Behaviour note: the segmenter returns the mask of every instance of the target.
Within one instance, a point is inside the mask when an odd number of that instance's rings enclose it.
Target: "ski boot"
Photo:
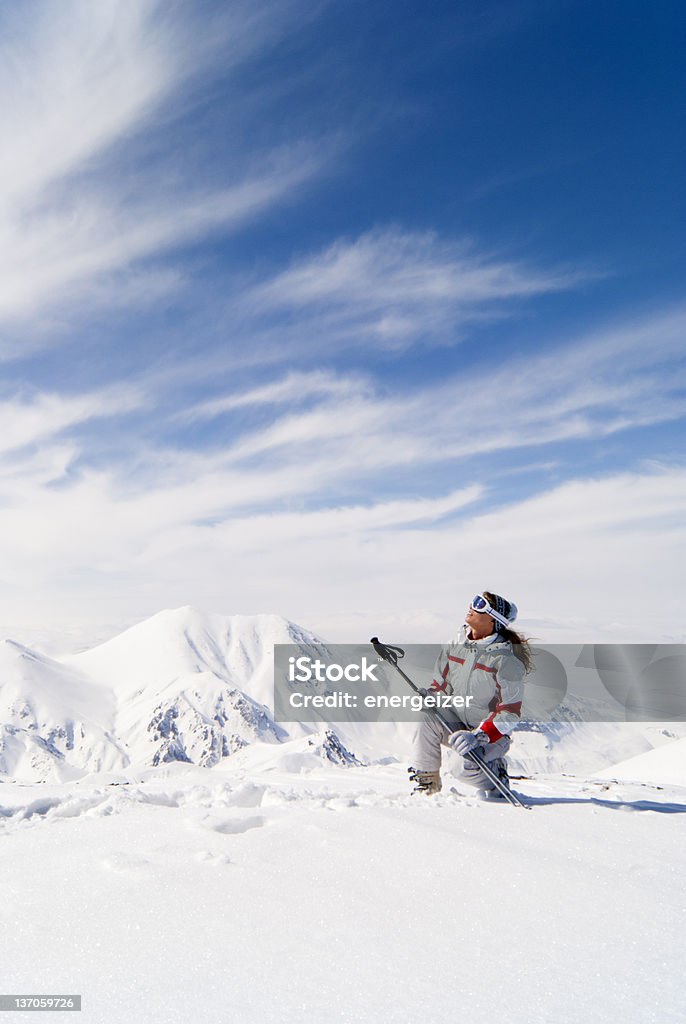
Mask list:
[[[429,795],[440,792],[442,785],[441,779],[439,771],[421,771],[410,767],[408,770],[410,782],[416,783],[412,793],[422,793]]]

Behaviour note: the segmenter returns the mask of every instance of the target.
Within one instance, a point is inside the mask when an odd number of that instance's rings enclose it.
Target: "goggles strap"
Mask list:
[[[490,603],[482,595],[478,595],[472,600],[471,605],[472,609],[478,613],[490,615],[495,621],[506,628],[510,628],[511,624],[509,620],[492,607]],[[476,601],[484,607],[474,607]]]

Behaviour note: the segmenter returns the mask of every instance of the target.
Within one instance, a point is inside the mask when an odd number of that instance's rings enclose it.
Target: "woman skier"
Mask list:
[[[441,650],[434,669],[433,681],[426,695],[438,692],[466,698],[459,717],[455,711],[442,710],[442,716],[455,720],[454,731],[450,732],[434,714],[426,711],[415,736],[415,767],[409,769],[411,781],[415,783],[415,792],[429,794],[441,791],[441,745],[449,745],[463,758],[461,776],[476,787],[483,798],[498,798],[501,794],[468,755],[476,751],[505,785],[509,785],[505,756],[511,744],[510,734],[520,720],[523,691],[523,676],[531,669],[531,654],[526,639],[511,628],[517,614],[517,606],[499,595],[486,591],[473,598],[457,641]]]

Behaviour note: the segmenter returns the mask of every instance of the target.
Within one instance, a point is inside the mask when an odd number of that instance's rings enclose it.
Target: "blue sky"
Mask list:
[[[183,3],[140,0],[28,2],[1,10],[2,128],[7,154],[0,172],[0,481],[0,620],[7,628],[104,629],[180,603],[229,612],[277,611],[335,639],[356,639],[381,626],[409,640],[440,639],[475,589],[495,588],[515,599],[538,636],[559,629],[684,637],[681,621],[686,475],[684,464],[684,265],[683,12],[677,3],[506,2]]]

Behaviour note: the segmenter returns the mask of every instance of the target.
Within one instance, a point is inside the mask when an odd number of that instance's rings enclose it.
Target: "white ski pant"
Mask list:
[[[435,715],[425,714],[415,733],[413,765],[417,771],[440,771],[442,757],[441,746],[446,746],[450,732]],[[480,789],[489,790],[493,788],[492,784],[470,758],[461,759],[458,771],[463,779]],[[494,761],[503,760],[512,742],[507,735],[488,745],[483,755],[483,760],[495,768]]]

